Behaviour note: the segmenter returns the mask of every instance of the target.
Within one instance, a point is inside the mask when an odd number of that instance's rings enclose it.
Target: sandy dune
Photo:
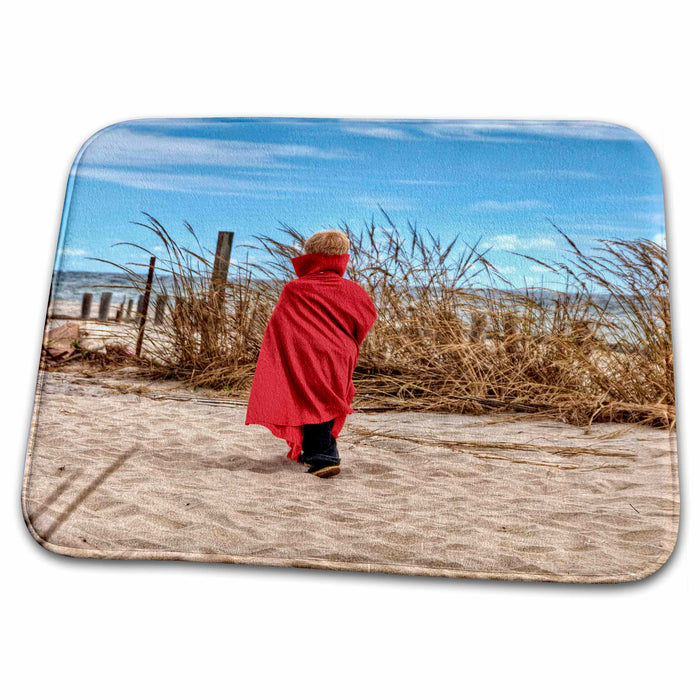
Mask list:
[[[448,576],[602,582],[635,580],[653,572],[668,558],[676,540],[679,506],[675,433],[650,428],[595,424],[589,431],[549,421],[514,420],[512,416],[467,416],[399,413],[351,415],[341,436],[342,475],[320,481],[283,457],[287,447],[261,427],[244,427],[245,406],[236,403],[156,399],[133,393],[121,393],[98,382],[55,373],[42,375],[43,394],[36,411],[24,495],[25,515],[34,536],[51,550],[73,556],[142,559],[186,559]]]

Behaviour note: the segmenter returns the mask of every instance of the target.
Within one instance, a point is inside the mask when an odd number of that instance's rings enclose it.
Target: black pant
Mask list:
[[[336,440],[331,433],[334,422],[334,419],[318,424],[303,425],[303,436],[301,461],[314,467],[340,464],[340,459],[336,444]]]

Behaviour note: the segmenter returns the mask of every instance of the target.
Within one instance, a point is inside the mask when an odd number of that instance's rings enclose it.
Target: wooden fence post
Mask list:
[[[212,294],[214,303],[219,309],[222,305],[224,300],[224,291],[228,275],[234,232],[223,231],[219,231],[210,287]]]
[[[135,352],[136,357],[140,357],[143,343],[146,322],[149,308],[151,291],[154,275],[156,257],[150,257],[149,268],[145,291],[143,298],[139,330]]]
[[[82,319],[86,319],[90,318],[93,297],[92,293],[84,293],[82,298],[81,317]]]
[[[181,322],[184,312],[184,302],[182,297],[178,296],[175,299],[173,311],[173,317],[177,323]]]
[[[100,321],[104,321],[108,320],[109,309],[111,302],[112,296],[112,292],[103,292],[100,297],[100,301],[98,317]]]
[[[126,311],[126,317],[125,315],[126,320],[131,320],[131,316],[133,308],[133,299],[129,299]]]
[[[117,310],[115,318],[115,321],[119,323],[122,321],[124,313],[124,309],[126,301],[126,300],[125,296],[122,302]]]
[[[156,302],[154,316],[154,325],[162,325],[164,313],[168,297],[168,295],[158,295]]]
[[[475,343],[481,341],[486,325],[486,317],[481,311],[473,311],[471,315],[471,321],[470,340]]]
[[[510,312],[507,312],[503,322],[504,348],[506,353],[513,353],[518,347],[517,335],[518,329],[514,314]]]

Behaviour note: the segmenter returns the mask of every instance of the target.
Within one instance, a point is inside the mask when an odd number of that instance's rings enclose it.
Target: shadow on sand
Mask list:
[[[288,459],[285,455],[281,455],[264,459],[255,459],[242,450],[223,458],[206,460],[201,461],[197,468],[204,469],[222,469],[230,471],[247,471],[260,474],[274,474],[282,472],[290,473],[296,471],[304,473],[305,467]]]

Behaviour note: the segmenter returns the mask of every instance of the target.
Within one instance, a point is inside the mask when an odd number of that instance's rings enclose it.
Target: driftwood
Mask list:
[[[537,413],[555,410],[554,406],[543,404],[528,404],[491,398],[486,398],[469,395],[458,396],[446,395],[445,398],[460,401],[470,401],[490,408],[494,408],[510,410],[517,412]],[[365,406],[358,408],[359,411],[372,412],[385,412],[397,410],[398,407],[405,407],[406,403],[398,400],[395,406],[388,403],[384,404]],[[357,399],[363,398],[358,394]]]
[[[64,360],[75,353],[80,339],[80,325],[76,322],[70,322],[62,325],[49,331],[46,337],[43,348],[48,356],[54,360]]]

